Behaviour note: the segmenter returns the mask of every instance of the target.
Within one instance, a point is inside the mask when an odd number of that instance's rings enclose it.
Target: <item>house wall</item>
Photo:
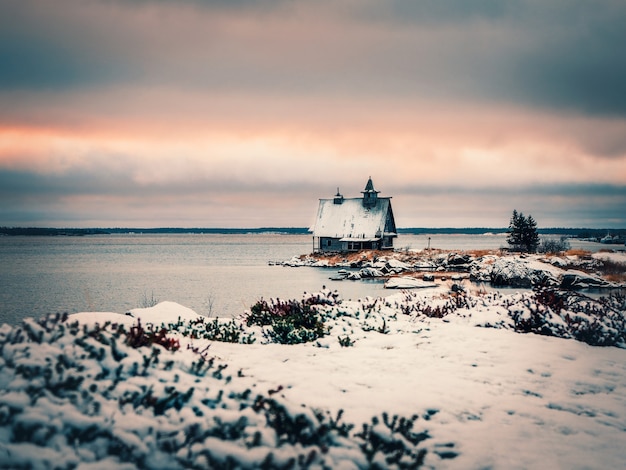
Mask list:
[[[368,241],[370,242],[344,242],[344,251],[356,251],[368,249],[378,249],[378,242],[374,242]]]
[[[382,248],[384,249],[393,248],[393,237],[385,236],[382,241]]]
[[[335,238],[320,237],[314,240],[314,251],[319,251],[323,252],[328,251],[346,252],[351,251],[358,251],[364,249],[389,249],[393,248],[393,237],[385,236],[380,242],[373,242],[369,241],[365,242],[342,242]]]
[[[316,249],[320,251],[345,251],[347,248],[343,245],[347,244],[340,242],[338,238],[319,237],[316,245]]]

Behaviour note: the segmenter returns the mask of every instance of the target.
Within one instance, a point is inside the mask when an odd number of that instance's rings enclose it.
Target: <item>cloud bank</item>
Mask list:
[[[52,9],[45,0],[0,0],[0,121],[0,225],[105,226],[309,226],[319,198],[332,196],[338,185],[346,196],[357,195],[370,175],[383,194],[393,196],[398,226],[505,226],[513,208],[532,214],[541,226],[626,227],[626,54],[625,3],[618,1],[422,1],[183,1],[59,0]]]

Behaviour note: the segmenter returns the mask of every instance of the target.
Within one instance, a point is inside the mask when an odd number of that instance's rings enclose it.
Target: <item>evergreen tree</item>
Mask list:
[[[533,217],[530,214],[525,220],[525,224],[523,233],[522,238],[522,246],[527,252],[534,253],[536,252],[540,242],[539,237],[537,230],[537,224]]]
[[[513,210],[508,229],[507,243],[510,245],[513,250],[520,250],[522,242],[522,227],[524,218],[523,214],[518,214],[517,210]]]
[[[519,213],[514,209],[510,222],[508,230],[507,242],[513,250],[529,252],[535,252],[539,244],[539,236],[537,230],[537,224],[532,216],[525,217],[521,212]]]

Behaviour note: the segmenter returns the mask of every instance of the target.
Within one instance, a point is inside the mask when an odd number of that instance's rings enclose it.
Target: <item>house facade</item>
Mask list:
[[[344,198],[338,191],[334,198],[320,199],[316,220],[313,230],[313,241],[314,251],[356,251],[364,249],[393,249],[393,241],[397,236],[396,227],[391,204],[391,197],[379,197],[370,177],[360,198]]]

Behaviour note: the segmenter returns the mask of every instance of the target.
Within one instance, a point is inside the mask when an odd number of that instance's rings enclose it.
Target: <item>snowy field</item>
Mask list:
[[[437,411],[428,422],[418,422],[432,437],[429,447],[433,452],[426,461],[436,468],[570,468],[622,468],[626,458],[626,351],[615,348],[596,348],[574,341],[495,329],[477,328],[465,321],[447,323],[435,319],[416,325],[409,322],[391,335],[372,333],[360,339],[354,347],[321,349],[305,345],[281,346],[214,344],[212,352],[249,376],[261,387],[269,390],[283,384],[285,397],[293,403],[333,410],[344,409],[347,422],[361,423],[385,412],[402,416]],[[438,450],[447,450],[446,444],[455,444],[451,449],[459,454],[456,458],[443,461],[435,457]]]
[[[626,460],[626,359],[623,299],[610,305],[601,322],[588,316],[591,305],[567,304],[557,313],[544,304],[528,294],[453,297],[444,289],[401,293],[384,298],[345,302],[335,299],[329,290],[304,299],[322,299],[314,305],[324,323],[324,335],[303,344],[275,344],[266,327],[247,325],[245,317],[236,321],[237,343],[195,338],[182,325],[197,322],[198,314],[171,301],[130,312],[132,316],[113,313],[84,313],[72,315],[67,321],[27,322],[20,328],[2,327],[0,336],[0,467],[4,468],[262,468],[395,468],[514,469],[557,468],[580,469],[621,468]],[[144,324],[178,324],[164,336],[150,336],[132,327],[139,320]],[[591,346],[573,338],[585,338],[583,328],[592,328],[594,341],[611,335],[618,347]],[[114,327],[96,328],[108,321],[125,325],[125,335]],[[520,328],[543,328],[544,335],[519,333]]]

